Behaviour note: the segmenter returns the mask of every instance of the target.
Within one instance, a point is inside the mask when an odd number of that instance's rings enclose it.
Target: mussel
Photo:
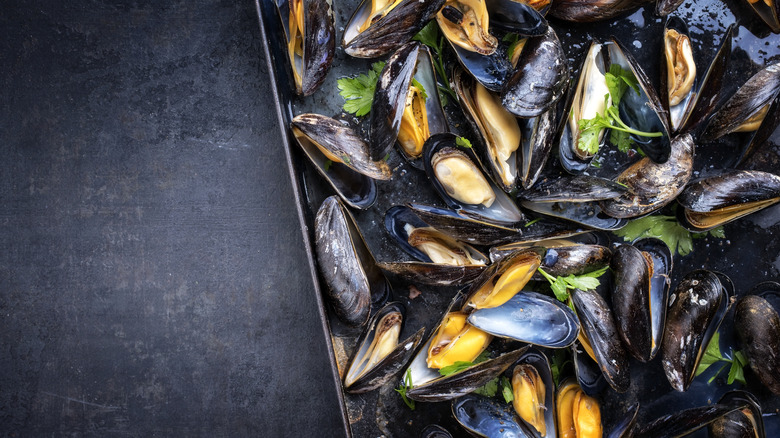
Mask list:
[[[461,426],[474,436],[481,437],[497,438],[501,437],[508,438],[529,438],[535,436],[534,430],[522,421],[516,421],[516,417],[508,405],[490,398],[472,394],[470,394],[453,401],[452,406],[452,414]]]
[[[687,390],[693,379],[707,345],[718,328],[729,307],[730,282],[725,285],[721,282],[721,278],[713,272],[705,270],[696,270],[687,274],[676,287],[670,297],[671,303],[667,311],[666,327],[662,343],[662,363],[667,379],[675,390],[682,392]]]
[[[775,33],[780,33],[780,4],[778,4],[777,0],[746,0],[753,10],[770,28]]]
[[[511,373],[511,382],[513,397],[512,404],[519,417],[536,431],[539,437],[556,437],[555,400],[555,387],[548,358],[541,351],[531,348],[507,371]]]
[[[448,312],[434,333],[427,350],[427,364],[429,368],[440,369],[458,362],[472,362],[485,350],[492,339],[491,335],[467,323],[467,315],[462,312]]]
[[[562,20],[576,22],[590,22],[606,20],[616,17],[639,7],[645,1],[641,0],[557,0],[554,1],[549,14],[554,17]]]
[[[754,395],[748,392],[736,390],[727,393],[719,400],[718,404],[731,404],[744,405],[745,407],[731,412],[717,419],[708,425],[709,436],[713,438],[764,438],[765,436],[761,407],[758,401]]]
[[[445,37],[453,44],[466,50],[484,55],[491,55],[498,46],[498,41],[489,31],[489,16],[485,0],[447,0],[436,16],[437,21]]]
[[[730,170],[717,175],[700,179],[689,184],[677,199],[679,203],[684,209],[678,210],[678,220],[687,228],[696,232],[702,232],[730,222],[742,217],[756,212],[780,202],[780,176],[760,171]]]
[[[423,328],[405,340],[399,343],[399,338],[403,325],[405,309],[401,303],[389,303],[374,315],[358,340],[356,350],[347,367],[347,371],[344,377],[344,388],[351,393],[361,393],[373,390],[387,382],[403,368],[412,357],[422,340],[425,329]]]
[[[323,82],[332,64],[335,51],[335,33],[332,3],[326,0],[276,0],[276,6],[284,28],[290,67],[296,92],[305,96],[311,95]]]
[[[464,306],[464,310],[481,309],[497,307],[505,303],[519,292],[530,280],[541,263],[542,254],[546,251],[542,248],[531,248],[520,250],[492,265],[481,274],[472,285],[468,293],[468,299]]]
[[[742,351],[747,357],[753,372],[766,387],[776,395],[780,395],[780,354],[780,318],[776,309],[763,297],[755,295],[749,295],[740,299],[736,306],[734,318],[735,329],[740,340]]]
[[[567,379],[559,386],[556,397],[556,412],[558,433],[558,437],[589,438],[601,437],[603,433],[603,427],[601,421],[601,411],[597,400],[585,394],[575,381]]]
[[[678,412],[660,417],[639,429],[633,436],[636,438],[673,438],[682,437],[691,434],[697,430],[702,428],[733,411],[744,408],[746,403],[734,403],[722,404],[718,403],[716,404],[686,409]]]

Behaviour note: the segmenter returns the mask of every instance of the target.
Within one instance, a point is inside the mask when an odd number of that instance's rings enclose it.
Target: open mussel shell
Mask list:
[[[569,83],[570,75],[567,58],[559,39],[553,28],[549,27],[543,36],[529,38],[522,49],[516,70],[508,80],[501,93],[501,100],[504,107],[511,113],[519,117],[528,118],[539,116],[551,109],[554,105],[564,94]]]
[[[544,3],[546,2],[534,2],[538,5],[534,5],[527,1],[503,0],[485,0],[486,6],[490,16],[490,25],[504,31],[518,34],[524,36],[539,36],[544,35],[548,28],[548,25],[544,15],[549,9],[551,2],[539,5],[538,3]]]
[[[371,18],[372,0],[364,0],[360,4],[347,24],[344,31],[342,42],[345,52],[351,56],[361,58],[376,58],[391,53],[412,39],[435,15],[443,5],[445,0],[402,0],[383,16]],[[359,28],[370,19],[370,25],[361,32]]]
[[[596,360],[607,382],[617,392],[625,392],[630,384],[630,377],[628,356],[620,339],[613,315],[605,299],[594,290],[584,291],[576,288],[571,295],[583,331],[591,347]]]
[[[687,409],[671,414],[660,417],[639,429],[633,436],[636,438],[674,438],[686,436],[706,426],[716,420],[733,411],[744,408],[747,404],[731,402],[727,404],[720,403]]]
[[[592,396],[596,396],[604,390],[608,385],[606,380],[598,364],[585,350],[579,342],[575,342],[571,347],[572,359],[577,382],[586,394]]]
[[[780,63],[775,63],[764,68],[747,80],[717,111],[710,119],[702,135],[704,141],[712,141],[733,132],[770,131],[762,136],[769,136],[780,119],[776,113],[779,109],[780,105],[777,105],[777,98],[780,93]],[[746,150],[741,153],[744,157],[754,143],[752,138]],[[764,123],[771,123],[776,125],[768,128],[763,127]]]
[[[342,164],[357,172],[377,180],[389,180],[392,176],[392,172],[387,163],[381,160],[373,161],[369,156],[369,147],[355,131],[337,120],[323,115],[308,113],[295,116],[291,122],[291,127],[294,135],[304,149],[314,146],[324,155],[333,162]]]
[[[753,372],[766,387],[776,395],[780,395],[780,345],[780,318],[777,311],[765,298],[755,295],[748,295],[739,300],[735,309],[734,322],[735,330],[740,340],[741,350],[747,357]]]
[[[431,135],[424,147],[424,163],[427,175],[437,193],[448,206],[460,215],[495,224],[510,227],[524,221],[524,216],[512,199],[485,176],[481,163],[472,148],[462,147],[456,143],[457,136],[449,133]]]
[[[558,388],[556,398],[557,436],[564,437],[600,437],[604,434],[601,418],[601,411],[598,400],[588,395],[579,387],[574,379],[569,378],[563,381]]]
[[[384,302],[391,294],[391,286],[377,266],[373,256],[367,246],[351,214],[335,195],[325,199],[317,213],[315,220],[315,246],[319,270],[327,286],[326,296],[338,318],[349,325],[364,325],[368,319],[371,310],[372,302]]]
[[[448,132],[449,128],[438,96],[436,79],[429,49],[415,42],[399,48],[388,60],[380,74],[374,94],[369,123],[369,133],[371,156],[380,161],[397,141],[402,155],[416,167],[422,167],[418,159],[422,156],[423,144],[431,134]],[[410,93],[410,88],[413,78],[421,85],[428,98],[423,98],[421,92]]]
[[[399,337],[402,330],[405,316],[405,308],[401,303],[393,302],[388,304],[374,314],[357,342],[355,352],[349,362],[344,378],[344,386],[347,392],[354,393],[362,393],[370,391],[386,383],[406,365],[416,351],[422,340],[425,331],[423,327],[404,341],[399,342]]]
[[[569,248],[582,245],[597,245],[597,238],[594,234],[581,230],[565,230],[549,237],[537,238],[531,237],[527,239],[521,237],[514,241],[501,245],[491,247],[489,253],[491,261],[495,262],[520,249],[529,248],[535,246],[543,247],[548,249],[542,262],[542,266],[545,270],[554,268],[552,267],[561,262],[560,267],[579,265],[585,254]],[[570,256],[574,259],[574,263],[568,263],[564,259]],[[563,248],[562,253],[551,251],[549,249],[553,249]]]
[[[629,407],[617,423],[612,428],[606,436],[608,438],[633,438],[634,430],[636,426],[640,403],[635,403]]]
[[[469,315],[468,322],[479,329],[496,336],[515,340],[544,347],[555,348],[567,347],[576,341],[580,328],[580,324],[574,312],[564,304],[553,298],[532,291],[521,291],[501,306],[476,310]]]
[[[660,348],[662,340],[669,286],[667,280],[671,275],[672,255],[667,245],[658,239],[651,238],[638,241],[634,245],[622,244],[615,249],[611,265],[614,276],[614,287],[611,298],[612,306],[618,330],[626,348],[633,357],[642,362],[648,362],[656,355]]]
[[[677,199],[679,203],[683,208],[678,210],[678,219],[682,225],[694,232],[702,232],[730,222],[770,206],[780,201],[780,176],[761,171],[729,170],[718,175],[699,179],[689,184]]]
[[[717,419],[708,425],[709,436],[713,438],[764,438],[765,434],[761,407],[754,395],[745,391],[736,390],[728,392],[719,400],[719,404],[729,404],[746,405],[744,408],[733,411]]]
[[[495,438],[529,438],[539,436],[526,424],[518,420],[510,405],[503,403],[491,398],[473,394],[470,394],[453,401],[452,406],[452,414],[459,424],[473,436]]]
[[[335,51],[335,30],[332,3],[326,0],[305,0],[298,2],[291,0],[275,0],[276,7],[285,32],[285,39],[289,63],[296,92],[305,96],[311,95],[322,83],[331,67]]]
[[[756,1],[748,0],[747,2],[753,10],[769,27],[774,33],[780,33],[780,4],[775,0],[760,0]]]
[[[522,193],[521,206],[537,213],[573,222],[590,228],[606,230],[613,230],[621,228],[627,224],[627,220],[622,218],[616,218],[606,215],[597,201],[614,198],[623,195],[626,191],[626,187],[607,179],[584,175],[564,176],[556,179],[539,181],[534,187]]]
[[[612,252],[608,247],[595,244],[578,244],[570,246],[564,246],[549,248],[542,261],[541,268],[551,276],[557,276],[580,275],[600,269],[609,264],[612,257]],[[543,280],[542,275],[535,275],[534,279]]]
[[[671,303],[667,311],[667,320],[662,345],[662,365],[670,385],[676,390],[682,392],[688,390],[706,348],[719,326],[730,306],[729,297],[734,291],[726,288],[734,286],[729,283],[724,286],[718,274],[705,270],[696,270],[687,274],[676,287],[670,297]]]
[[[665,26],[664,35],[664,48],[662,56],[660,82],[660,97],[664,106],[669,112],[670,124],[673,133],[682,132],[697,132],[701,123],[711,114],[717,104],[728,64],[731,48],[734,25],[729,26],[723,36],[722,42],[712,59],[706,71],[702,72],[696,65],[703,56],[697,53],[692,53],[689,57],[684,55],[691,44],[687,25],[679,17],[669,17]],[[691,72],[696,76],[687,93],[681,95],[682,87],[670,86],[670,84],[680,84],[673,79],[677,76],[672,66]],[[670,89],[677,90],[673,94],[677,97],[670,99]],[[672,54],[676,63],[669,58]],[[677,98],[679,103],[673,104]]]
[[[521,420],[536,431],[536,436],[556,438],[555,397],[555,386],[549,361],[545,354],[534,348],[530,348],[522,357],[505,372],[512,385],[513,399],[512,403],[515,411]]]
[[[503,354],[497,357],[471,366],[461,371],[447,376],[443,376],[418,384],[414,378],[415,372],[411,371],[413,388],[406,393],[407,397],[417,401],[434,402],[451,400],[465,395],[479,388],[502,373],[524,353],[527,346],[517,350]],[[426,352],[425,346],[412,363],[410,369],[414,366],[420,356],[424,356]]]
[[[519,173],[519,181],[521,186],[526,190],[530,188],[535,184],[543,170],[552,150],[553,142],[556,131],[556,112],[554,107],[536,117],[524,119],[519,119],[522,134],[520,166]]]
[[[487,268],[474,282],[467,293],[468,297],[462,311],[469,312],[475,309],[483,309],[501,306],[520,291],[530,280],[540,265],[543,256],[546,250],[538,247],[519,250]]]
[[[579,22],[590,22],[606,20],[613,18],[635,9],[643,4],[645,0],[554,0],[549,13],[550,16],[566,21]]]
[[[693,170],[695,145],[692,136],[688,134],[683,134],[676,137],[671,144],[671,154],[665,162],[657,163],[646,157],[641,159],[630,166],[617,177],[616,182],[628,187],[628,192],[614,199],[603,201],[600,205],[606,214],[618,218],[631,218],[646,215],[665,206],[674,200],[682,191],[690,180]]]

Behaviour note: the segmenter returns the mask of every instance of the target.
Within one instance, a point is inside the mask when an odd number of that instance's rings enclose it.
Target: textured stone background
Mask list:
[[[343,432],[311,284],[271,97],[253,1],[110,1],[44,2],[5,2],[0,13],[0,78],[2,89],[0,107],[0,431],[11,436],[328,436]]]

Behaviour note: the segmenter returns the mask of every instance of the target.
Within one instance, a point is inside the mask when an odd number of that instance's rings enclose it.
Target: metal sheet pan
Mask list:
[[[270,77],[277,94],[274,104],[278,114],[296,198],[289,201],[297,204],[303,227],[305,248],[310,255],[309,271],[302,270],[320,284],[313,255],[313,218],[322,200],[331,193],[294,143],[287,127],[293,115],[308,112],[339,116],[343,102],[337,91],[336,79],[367,71],[371,61],[350,58],[338,47],[333,69],[318,92],[304,100],[291,94],[284,49],[281,43],[281,28],[271,0],[255,0],[265,45]],[[393,390],[394,384],[364,395],[343,394],[339,377],[359,333],[342,325],[329,313],[317,289],[311,297],[318,302],[322,327],[332,338],[334,390],[341,394],[345,433],[357,436],[417,436],[427,424],[441,424],[456,435],[463,433],[451,417],[449,403],[418,403],[415,411],[409,410]],[[700,267],[727,273],[736,285],[737,295],[744,295],[756,282],[780,279],[780,205],[725,226],[727,239],[708,238],[695,240],[693,254],[675,258],[672,287],[687,273]],[[696,50],[703,58],[710,59],[729,24],[737,23],[730,68],[724,91],[726,97],[764,65],[780,61],[780,36],[770,33],[745,3],[732,0],[696,0],[682,5],[675,14],[688,21]],[[643,423],[670,411],[711,403],[730,388],[721,377],[710,384],[699,377],[687,393],[675,394],[666,381],[658,358],[645,365],[632,361],[632,384],[629,393],[619,396],[608,390],[602,394],[604,424],[613,424],[624,409],[636,400],[642,403],[638,422]],[[651,3],[617,20],[593,24],[574,24],[551,21],[566,49],[571,67],[577,66],[591,38],[605,39],[614,35],[633,50],[634,55],[658,88],[661,37],[664,20],[654,15]],[[442,205],[428,185],[426,176],[395,155],[390,160],[395,176],[390,182],[380,182],[378,202],[367,211],[353,212],[374,254],[379,261],[397,261],[410,259],[388,237],[382,227],[384,212],[392,206],[412,202]],[[456,290],[452,288],[429,288],[417,285],[420,295],[410,299],[410,284],[394,281],[394,299],[403,302],[410,309],[403,337],[423,326],[432,329]],[[720,168],[734,167],[733,149],[740,145],[733,139],[698,148],[694,178]],[[741,167],[776,172],[780,171],[778,152],[780,132],[776,131],[767,144]],[[754,383],[748,386],[759,398],[770,423],[775,422],[780,402],[767,391]],[[338,39],[357,4],[356,0],[334,3]],[[722,329],[725,344],[733,334],[727,321]]]

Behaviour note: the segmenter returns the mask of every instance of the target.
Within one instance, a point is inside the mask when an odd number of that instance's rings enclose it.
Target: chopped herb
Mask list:
[[[360,117],[364,116],[370,112],[377,80],[386,62],[377,62],[372,64],[372,69],[366,74],[361,74],[353,78],[341,78],[337,80],[340,95],[345,99],[343,110],[348,113],[353,114]]]
[[[471,143],[467,138],[458,136],[456,139],[456,144],[459,146],[466,148],[472,148],[472,144]]]
[[[679,224],[674,216],[654,215],[632,220],[624,227],[618,230],[612,231],[615,235],[622,237],[627,241],[632,241],[644,237],[654,237],[664,241],[671,251],[683,256],[688,255],[692,250],[692,238],[703,238],[707,233],[691,233]],[[720,238],[726,238],[722,226],[709,231],[709,235]]]
[[[415,410],[415,404],[414,400],[407,398],[407,392],[413,388],[413,385],[411,375],[411,369],[408,368],[403,382],[394,390],[400,394],[404,402],[411,410]]]
[[[559,382],[561,373],[567,364],[572,362],[569,359],[565,349],[556,349],[553,354],[551,362],[551,372],[552,376],[555,386],[557,386]]]
[[[388,152],[383,159],[383,161],[387,162],[388,161],[390,157],[390,153]]]
[[[456,95],[450,87],[448,79],[444,68],[443,57],[443,50],[445,37],[440,34],[438,25],[436,21],[432,20],[412,38],[431,48],[434,68],[441,81],[442,85],[437,86],[443,106],[446,106],[446,94],[456,100]]]
[[[513,390],[510,379],[503,375],[500,380],[501,390],[504,399],[506,403],[511,403],[514,399]]]
[[[741,351],[734,351],[731,358],[724,356],[720,350],[719,336],[719,332],[716,332],[710,341],[696,371],[697,377],[712,365],[718,362],[727,362],[708,380],[708,384],[712,383],[719,374],[730,364],[730,367],[727,379],[727,384],[731,385],[735,382],[746,384],[744,373],[744,367],[748,365],[747,359]]]
[[[540,221],[543,218],[537,218],[530,221],[525,224],[524,223],[524,227],[529,227],[534,224]]]
[[[443,376],[448,376],[464,370],[465,369],[476,364],[483,362],[489,359],[489,354],[484,350],[473,362],[465,361],[457,361],[450,365],[440,368],[439,373]]]
[[[498,388],[499,378],[494,378],[489,381],[481,387],[475,390],[474,393],[488,397],[492,397],[496,395]]]
[[[570,296],[569,289],[591,290],[597,288],[600,284],[598,278],[608,270],[608,265],[601,269],[577,276],[572,274],[565,277],[555,277],[545,272],[540,266],[537,270],[548,280],[555,295],[558,300],[567,303]]]
[[[411,85],[417,88],[418,89],[423,100],[426,101],[428,97],[428,96],[425,89],[421,83],[419,82],[414,78],[412,78],[412,80]]]
[[[323,167],[326,172],[329,171],[329,170],[333,163],[334,162],[329,159],[327,160],[326,160]]]

